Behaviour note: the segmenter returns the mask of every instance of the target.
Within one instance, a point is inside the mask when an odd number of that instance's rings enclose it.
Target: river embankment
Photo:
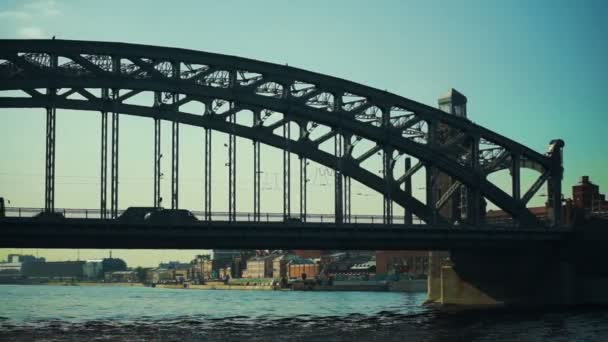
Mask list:
[[[84,281],[60,280],[40,281],[42,280],[22,280],[2,284],[23,285],[77,286],[127,287],[150,287],[172,289],[213,290],[234,290],[241,291],[245,290],[260,291],[282,290],[305,291],[360,291],[383,292],[426,292],[427,288],[427,283],[425,279],[390,281],[334,281],[331,285],[325,284],[320,284],[310,281],[305,282],[300,280],[291,282],[285,287],[279,286],[277,282],[271,279],[253,282],[239,279],[232,282],[210,281],[203,284],[179,283],[181,284],[147,284],[136,282],[106,282]]]

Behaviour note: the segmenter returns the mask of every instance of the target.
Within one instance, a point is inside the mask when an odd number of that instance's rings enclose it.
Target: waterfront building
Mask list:
[[[373,257],[367,256],[349,256],[347,253],[347,256],[335,261],[330,262],[324,265],[323,270],[324,273],[332,274],[343,273],[350,273],[353,266],[359,264],[363,264],[371,261]]]
[[[276,279],[286,278],[289,276],[289,272],[288,268],[291,262],[301,259],[299,256],[290,254],[283,254],[275,257],[272,262],[272,277]]]
[[[170,261],[166,263],[159,263],[159,264],[158,268],[163,269],[186,269],[191,267],[191,264],[187,263],[182,263],[178,261]]]
[[[151,283],[157,284],[168,283],[166,282],[171,282],[174,280],[173,275],[173,271],[168,269],[162,268],[156,268],[158,269],[153,269],[149,271]]]
[[[376,260],[371,260],[360,264],[356,264],[350,267],[351,272],[356,273],[375,273],[376,269]]]
[[[302,279],[304,278],[309,279],[314,279],[319,273],[319,264],[315,263],[309,259],[300,259],[292,261],[289,265],[289,279]]]
[[[115,271],[113,272],[106,272],[104,276],[104,278],[105,282],[109,282],[128,283],[138,282],[138,278],[137,273],[136,271]]]
[[[293,250],[294,254],[301,258],[321,258],[323,254],[324,254],[322,250]]]
[[[191,268],[175,268],[177,269],[173,269],[173,280],[174,280],[178,283],[182,283],[187,282],[192,279],[191,278]]]
[[[419,276],[428,274],[428,263],[429,253],[426,251],[376,251],[376,274],[379,275],[408,274],[412,276]]]
[[[207,280],[211,279],[213,268],[213,263],[209,255],[197,255],[191,262],[191,280],[192,280],[198,283],[201,283]]]
[[[7,260],[0,262],[0,273],[12,273],[10,274],[20,273],[22,268],[23,263],[30,262],[43,262],[46,260],[43,258],[38,258],[31,255],[9,254]]]
[[[582,209],[587,213],[599,212],[608,210],[608,202],[606,201],[605,194],[601,194],[599,186],[591,182],[588,176],[582,176],[580,182],[572,187],[572,192],[573,206],[578,209]]]
[[[232,278],[231,273],[232,275],[232,269],[230,266],[226,266],[228,267],[220,268],[219,271],[218,275],[219,279],[221,279]]]
[[[267,256],[259,256],[253,257],[247,260],[247,265],[246,269],[243,273],[243,278],[267,278],[272,277],[272,272],[274,255]]]
[[[605,198],[605,195],[600,193],[600,189],[598,185],[591,183],[589,176],[582,176],[580,182],[572,187],[572,199],[565,199],[562,208],[562,221],[566,224],[571,224],[581,219],[587,219],[591,216],[608,217],[608,202]],[[489,210],[486,215],[486,220],[488,223],[501,224],[512,222],[511,215],[501,210]],[[549,211],[548,202],[543,206],[528,208],[534,215],[542,221],[547,221]]]
[[[83,266],[83,271],[85,278],[92,279],[98,279],[103,273],[103,260],[99,259],[95,260],[86,260]]]
[[[27,277],[44,278],[63,278],[82,279],[84,276],[84,261],[59,261],[55,262],[25,262],[22,266],[22,274]]]

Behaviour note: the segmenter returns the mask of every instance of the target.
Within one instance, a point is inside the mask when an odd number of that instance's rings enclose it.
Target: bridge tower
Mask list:
[[[452,222],[457,220],[460,221],[463,217],[467,217],[466,213],[467,209],[467,195],[465,187],[460,186],[460,196],[457,196],[458,192],[445,201],[438,212],[445,218]],[[466,118],[467,116],[467,97],[453,88],[438,99],[438,106],[440,110],[453,115]],[[435,194],[435,199],[441,199],[456,181],[450,176],[445,173],[435,171],[435,178],[433,182],[433,190]],[[458,133],[446,125],[440,124],[437,129],[436,142],[438,146],[446,145],[451,139],[455,139]]]
[[[451,195],[447,193],[456,181],[449,175],[432,168],[426,170],[430,175],[427,174],[427,194],[432,194],[427,199],[428,204],[435,206],[435,201],[439,200],[442,204],[437,208],[440,215],[447,220],[451,222],[460,221],[463,216],[463,211],[466,211],[466,205],[461,205],[465,203],[467,196],[465,187],[460,186],[461,196]],[[440,279],[441,269],[450,255],[448,251],[430,251],[429,255],[428,300],[431,302],[441,297],[439,283],[436,279]],[[467,98],[463,94],[452,88],[438,99],[438,106],[440,110],[453,115],[466,118],[467,116]],[[444,146],[459,133],[444,124],[439,124],[434,135],[436,143],[438,147]],[[443,199],[444,196],[449,196],[448,200]]]

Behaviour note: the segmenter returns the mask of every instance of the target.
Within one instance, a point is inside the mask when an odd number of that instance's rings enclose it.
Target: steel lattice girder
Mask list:
[[[422,121],[442,124],[459,131],[470,137],[492,142],[512,155],[522,156],[537,168],[547,171],[555,167],[549,158],[507,138],[462,118],[447,114],[439,110],[390,93],[344,80],[299,69],[231,56],[179,49],[117,43],[50,40],[0,40],[0,90],[26,90],[32,98],[15,98],[7,97],[0,99],[0,107],[43,107],[51,105],[58,108],[116,112],[155,118],[160,111],[163,119],[210,128],[252,139],[280,148],[286,145],[284,141],[263,126],[251,127],[233,127],[224,119],[242,109],[266,109],[284,114],[283,124],[289,122],[322,124],[331,128],[333,133],[339,128],[343,132],[370,140],[381,146],[414,156],[428,166],[436,167],[469,187],[478,189],[482,195],[526,225],[538,225],[538,221],[522,201],[513,198],[485,179],[485,173],[453,160],[439,148],[407,139],[404,134],[413,126],[396,121],[372,120],[378,108],[385,112],[395,108],[409,113],[406,122],[415,123]],[[393,178],[387,181],[392,185],[387,188],[384,179],[360,167],[348,153],[341,162],[344,174],[383,194],[388,191],[395,202],[409,209],[422,219],[429,218],[434,203],[426,205],[403,192]],[[296,142],[290,143],[291,151],[331,168],[338,164],[335,156],[319,150],[317,143],[302,135]],[[184,94],[178,104],[167,104],[158,108],[122,103],[129,97],[143,91]],[[192,101],[203,102],[208,112],[213,100],[234,101],[238,109],[229,113],[199,116],[180,112],[178,107]],[[122,89],[131,91],[116,100],[104,101],[85,89]],[[72,90],[51,99],[34,90],[47,87]],[[54,69],[46,66],[46,56],[53,55],[68,60]],[[181,64],[187,65],[179,77],[174,76],[171,66]],[[341,101],[346,96],[356,96],[360,104],[355,106]],[[79,93],[87,100],[67,99],[69,93]],[[108,59],[120,64],[120,70],[110,70]],[[237,82],[228,82],[231,73],[241,75]]]

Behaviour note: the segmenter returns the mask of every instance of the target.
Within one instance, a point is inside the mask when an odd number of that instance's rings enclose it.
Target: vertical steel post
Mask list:
[[[516,154],[512,154],[511,176],[512,178],[512,196],[514,200],[519,201],[521,198],[521,182],[520,155]]]
[[[351,179],[348,177],[344,176],[343,178],[344,186],[344,217],[343,217],[345,222],[350,223],[351,221]]]
[[[105,108],[109,99],[109,90],[106,88],[102,88],[102,100],[104,103],[104,109],[101,113],[101,163],[100,178],[101,176],[100,185],[100,218],[104,219],[107,218],[107,149],[107,138],[108,122],[107,118],[108,114]]]
[[[236,153],[236,136],[234,131],[236,123],[235,116],[237,115],[233,113],[229,118],[231,125],[231,133],[229,134],[229,138],[228,155],[229,159],[228,163],[229,169],[229,201],[228,205],[229,211],[229,221],[232,222],[236,220]],[[230,107],[231,110],[234,109],[234,103],[231,102]]]
[[[260,143],[257,139],[253,141],[254,157],[254,208],[254,221],[259,223],[260,219],[260,194],[261,196],[260,187],[261,184],[260,179],[261,174],[260,149]]]
[[[117,218],[118,214],[118,158],[119,130],[119,113],[113,110],[111,120],[112,118],[111,133],[111,211],[110,215],[113,219]],[[113,102],[117,101],[119,94],[119,90],[113,89],[112,92]]]
[[[172,194],[171,199],[172,197],[171,209],[178,209],[179,207],[178,198],[179,200],[179,123],[176,121],[172,121],[172,169],[171,174],[172,178],[171,189]]]
[[[212,202],[211,204],[212,196],[211,191],[212,187],[211,178],[212,161],[211,157],[212,149],[212,130],[209,128],[205,128],[205,141],[204,146],[205,151],[204,172],[204,195],[205,199],[204,203],[205,207],[205,221],[211,221],[212,207]],[[208,108],[207,104],[205,108]]]
[[[512,189],[512,196],[515,201],[519,202],[521,199],[521,158],[519,154],[512,153],[511,158],[511,167]],[[513,222],[514,226],[518,226],[519,224],[518,220],[515,217]]]
[[[334,180],[335,194],[334,198],[335,206],[334,210],[335,216],[335,223],[340,224],[344,222],[344,193],[342,172],[343,148],[343,144],[342,125],[340,121],[341,116],[338,115],[339,120],[337,125],[334,129],[337,131],[334,139],[334,153],[336,160],[336,164],[334,170]],[[342,105],[342,101],[343,93],[333,93],[333,102],[332,111],[335,113],[339,113],[343,110]]]
[[[236,221],[236,148],[237,150],[236,141],[236,133],[235,135],[236,122],[235,101],[230,101],[230,106],[229,110],[232,112],[229,118],[229,121],[231,125],[229,137],[229,145],[228,149],[229,159],[228,163],[229,169],[229,203],[228,207],[229,211],[229,221],[232,222]],[[233,91],[237,85],[236,79],[237,75],[236,70],[231,70],[229,74],[229,86]]]
[[[465,189],[466,195],[467,217],[470,223],[477,227],[480,223],[481,197],[480,188],[480,184],[471,189]],[[471,166],[473,170],[479,177],[479,182],[483,182],[485,179],[485,172],[481,168],[479,161],[479,151],[480,137],[476,135],[473,139],[471,147]]]
[[[412,194],[412,182],[411,177],[407,177],[405,180],[404,185],[404,191],[405,193],[409,198]],[[412,212],[408,208],[404,208],[404,224],[409,225],[413,224],[413,219]],[[411,158],[406,156],[405,161],[405,173],[407,174],[411,168]]]
[[[392,175],[391,176],[392,168],[392,149],[386,147],[383,151],[383,178],[385,182],[385,193],[383,197],[384,202],[383,222],[386,224],[392,224],[393,209],[392,208],[391,183]]]
[[[161,122],[160,117],[158,117],[159,112],[156,112],[157,117],[154,118],[154,194],[153,203],[154,207],[161,207],[161,192],[160,188],[161,172]],[[154,106],[158,109],[162,103],[161,94],[160,92],[155,92]]]
[[[54,196],[55,174],[55,146],[56,126],[55,128],[56,120],[56,110],[53,105],[46,108],[46,153],[45,190],[45,212],[54,212]],[[55,89],[47,89],[49,97],[53,96]]]
[[[436,206],[438,191],[436,187],[435,183],[437,176],[437,171],[434,166],[427,162],[425,165],[426,173],[426,204],[428,212],[427,224],[431,225],[436,224],[437,220],[437,210]],[[427,144],[431,147],[436,147],[437,141],[437,123],[433,121],[428,121],[428,133]]]
[[[335,167],[334,174],[335,196],[335,223],[340,224],[344,222],[344,206],[343,182],[341,168],[342,170],[342,157],[343,153],[342,148],[342,135],[340,134],[341,130],[338,128],[338,134],[335,135],[334,146],[334,154],[336,158],[337,163]]]
[[[171,185],[172,193],[172,209],[179,209],[179,123],[173,119],[172,124],[172,187]],[[177,62],[172,62],[172,75],[173,79],[178,80],[180,79],[180,64]],[[179,94],[173,92],[172,97],[172,110],[178,112],[180,107],[176,104],[179,102]]]
[[[260,198],[261,192],[260,186],[261,184],[260,179],[261,175],[260,148],[260,143],[257,139],[253,140],[254,164],[253,176],[254,180],[254,196],[253,201],[254,221],[259,223],[260,219]],[[260,111],[256,110],[253,114],[253,127],[259,127],[261,124]]]
[[[48,104],[46,108],[46,142],[45,165],[45,212],[54,212],[55,182],[55,148],[56,126],[56,110],[54,101],[57,92],[57,88],[47,88],[47,96]],[[58,59],[56,55],[51,55],[50,60],[50,68],[55,72],[58,63]]]
[[[307,164],[308,162],[306,158],[300,156],[300,218],[302,222],[306,222],[307,210]]]
[[[291,214],[291,206],[290,202],[291,198],[290,163],[290,124],[288,121],[283,127],[283,134],[285,145],[283,152],[283,188],[284,192],[283,201],[283,213],[284,219],[290,218]]]
[[[117,105],[120,90],[116,89],[112,89],[112,102],[114,107],[112,112],[111,121],[111,187],[111,201],[110,217],[114,219],[118,217],[118,184],[119,170],[118,166],[119,138],[119,114],[116,110],[115,106]],[[120,58],[112,57],[112,71],[117,74],[120,73]]]
[[[392,174],[392,169],[393,149],[386,145],[383,149],[383,177],[385,184],[384,202],[383,207],[384,207],[383,218],[385,224],[392,224],[392,219],[393,213],[392,206],[391,181],[393,177]],[[382,108],[382,127],[389,137],[388,132],[390,128],[390,108]]]
[[[351,221],[351,179],[344,174],[343,170],[344,166],[344,162],[346,158],[350,158],[351,148],[351,142],[352,134],[347,133],[343,135],[343,147],[340,165],[340,171],[342,178],[343,186],[342,184],[343,192],[343,222],[350,223]]]

